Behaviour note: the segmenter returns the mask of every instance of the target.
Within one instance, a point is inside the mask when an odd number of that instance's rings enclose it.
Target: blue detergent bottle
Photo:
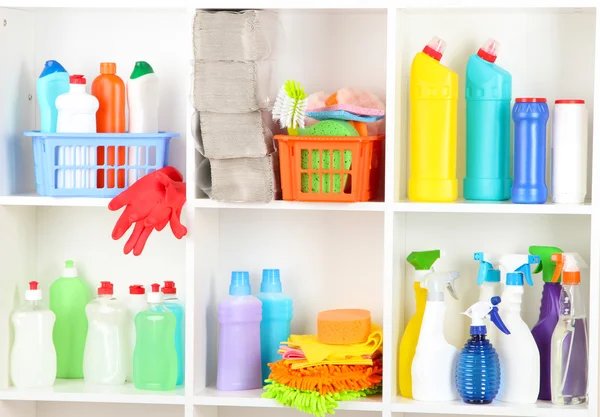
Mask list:
[[[62,65],[56,61],[52,60],[47,60],[43,70],[36,82],[36,89],[40,112],[40,131],[44,133],[56,133],[58,111],[55,104],[56,98],[62,94],[68,93],[70,89],[70,79],[69,75]]]
[[[173,313],[176,319],[175,340],[175,345],[177,356],[178,372],[176,385],[179,386],[184,383],[185,369],[185,332],[184,307],[178,298],[174,281],[165,281],[162,289],[161,290],[164,295],[164,306]]]
[[[474,54],[469,58],[466,71],[466,176],[464,180],[464,198],[468,200],[499,201],[510,199],[512,182],[510,172],[510,113],[512,82],[511,74],[494,63],[497,57],[498,42],[490,39]]]
[[[262,302],[262,318],[260,327],[261,347],[261,354],[262,374],[263,382],[270,376],[270,369],[268,364],[278,361],[282,357],[277,353],[282,342],[287,341],[290,336],[290,328],[293,311],[292,299],[283,293],[280,278],[280,271],[277,269],[264,269],[262,276],[261,289],[257,297]]]
[[[488,404],[492,402],[498,393],[501,380],[501,371],[499,357],[494,347],[486,337],[487,331],[484,319],[489,315],[492,322],[505,334],[511,334],[499,316],[497,305],[502,301],[498,295],[487,300],[476,303],[463,313],[471,318],[470,337],[460,353],[456,370],[456,379],[457,389],[464,402],[471,404]]]

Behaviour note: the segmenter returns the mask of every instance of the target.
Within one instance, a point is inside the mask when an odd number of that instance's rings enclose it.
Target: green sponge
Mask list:
[[[298,136],[359,136],[359,134],[355,127],[346,121],[340,120],[323,120],[307,128],[299,129]]]

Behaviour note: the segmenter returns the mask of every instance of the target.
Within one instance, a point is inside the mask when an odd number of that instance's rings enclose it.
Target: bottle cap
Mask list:
[[[580,284],[580,268],[587,268],[588,266],[584,259],[578,253],[556,253],[551,256],[551,261],[556,263],[555,275],[553,277],[553,282],[558,282],[562,270],[562,281],[563,285],[576,285]]]
[[[175,283],[172,281],[164,281],[164,285],[161,291],[162,291],[163,294],[176,294],[177,291],[176,290]]]
[[[519,272],[510,272],[506,274],[506,285],[513,286],[523,286],[524,282],[523,273]]]
[[[101,63],[100,64],[100,73],[103,74],[116,74],[116,63],[112,62],[103,62]]]
[[[493,39],[488,39],[484,45],[479,49],[477,55],[486,61],[492,63],[494,63],[497,58],[497,52],[499,47],[499,43]]]
[[[134,68],[130,77],[130,79],[135,79],[148,74],[154,73],[152,66],[145,61],[137,61],[135,64]]]
[[[71,75],[70,78],[70,84],[77,84],[81,85],[81,84],[85,85],[86,84],[86,80],[84,77],[84,75],[80,75],[78,74],[76,75]]]
[[[97,291],[98,295],[113,295],[113,285],[111,282],[105,281],[101,281],[101,286],[99,287]]]
[[[65,267],[63,270],[62,277],[65,278],[74,278],[78,277],[78,273],[77,268],[73,265],[75,265],[75,262],[71,260],[67,260],[65,263]]]
[[[546,103],[548,99],[544,98],[516,98],[516,103]]]
[[[29,288],[30,289],[25,292],[25,300],[28,301],[38,301],[42,299],[42,292],[39,288],[39,285],[37,281],[32,281],[30,282],[29,283]]]
[[[229,290],[229,294],[233,296],[243,296],[251,294],[249,279],[249,272],[243,271],[234,271],[231,275],[231,282]]]
[[[585,100],[579,99],[557,99],[559,100],[555,100],[555,104],[585,104]]]
[[[160,285],[161,284],[155,283],[151,285],[151,291],[148,295],[148,303],[152,303],[156,304],[162,302],[162,294],[160,291]]]
[[[46,62],[43,70],[39,77],[40,78],[51,74],[57,72],[61,72],[65,73],[67,72],[63,66],[58,62],[54,60],[48,60]]]
[[[141,295],[145,294],[145,288],[141,285],[133,285],[129,287],[129,293],[132,295]]]
[[[446,44],[443,40],[437,37],[433,37],[428,44],[424,47],[423,52],[424,53],[438,61],[440,61],[442,57],[445,50]]]
[[[282,292],[282,286],[280,280],[280,269],[264,269],[262,273],[262,279],[260,291],[264,293],[278,293]]]

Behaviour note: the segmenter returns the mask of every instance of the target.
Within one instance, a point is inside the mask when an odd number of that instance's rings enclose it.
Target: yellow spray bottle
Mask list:
[[[407,258],[407,262],[411,264],[415,270],[415,277],[413,287],[415,292],[416,302],[416,311],[409,321],[401,340],[398,351],[398,382],[400,393],[403,397],[412,398],[412,380],[411,371],[413,359],[415,355],[416,349],[424,314],[427,294],[427,289],[421,287],[420,282],[421,278],[433,271],[433,267],[435,263],[441,256],[440,250],[429,250],[431,251],[411,252]]]
[[[408,196],[411,201],[432,202],[449,202],[457,199],[456,161],[457,157],[457,113],[458,91],[458,75],[440,63],[445,47],[445,42],[435,36],[424,49],[416,55],[412,63],[410,74],[410,173],[408,187]]]

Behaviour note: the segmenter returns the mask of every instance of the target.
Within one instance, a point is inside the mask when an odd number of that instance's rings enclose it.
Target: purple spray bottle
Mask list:
[[[559,248],[550,246],[529,246],[529,253],[539,256],[540,262],[533,273],[542,273],[544,283],[541,303],[539,320],[534,326],[531,331],[538,348],[540,355],[540,390],[538,399],[543,400],[552,400],[551,385],[551,345],[552,335],[559,319],[561,289],[560,278],[556,282],[553,282],[556,266],[551,260],[552,254],[564,252]],[[560,276],[560,272],[556,275]]]

